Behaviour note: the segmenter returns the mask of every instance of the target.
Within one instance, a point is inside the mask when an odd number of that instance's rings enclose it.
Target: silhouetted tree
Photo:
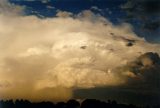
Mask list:
[[[59,102],[56,104],[56,108],[67,108],[67,104],[63,102]]]
[[[67,104],[67,108],[80,108],[80,103],[77,101],[73,99],[72,99],[68,101]]]
[[[81,108],[100,108],[101,104],[99,100],[93,99],[87,99],[83,101],[81,105]]]
[[[51,102],[43,102],[31,103],[30,101],[26,100],[16,100],[15,102],[12,100],[7,100],[5,101],[1,100],[0,103],[0,108],[160,108],[160,105],[157,105],[152,107],[146,106],[148,107],[138,107],[132,104],[129,105],[125,104],[119,104],[115,101],[108,100],[108,102],[106,102],[94,99],[88,99],[84,100],[81,104],[77,101],[73,99],[70,100],[65,103],[66,102],[59,102],[56,104],[55,104]]]

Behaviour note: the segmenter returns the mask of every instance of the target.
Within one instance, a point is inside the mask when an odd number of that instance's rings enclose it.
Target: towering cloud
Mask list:
[[[58,100],[67,99],[72,97],[72,90],[78,88],[91,88],[101,86],[117,86],[126,84],[129,82],[128,78],[136,76],[137,72],[127,72],[117,71],[117,68],[122,67],[142,54],[148,52],[157,52],[154,56],[158,57],[157,54],[160,54],[159,44],[150,44],[143,39],[136,36],[132,30],[131,24],[122,24],[118,26],[114,25],[105,18],[92,12],[93,11],[87,10],[82,12],[77,15],[73,15],[72,13],[59,11],[57,17],[41,19],[35,16],[24,16],[14,11],[16,13],[13,17],[8,16],[9,11],[0,7],[0,9],[0,30],[0,98],[25,98],[33,100],[45,99],[48,100]],[[144,66],[153,64],[153,59],[142,57],[142,63]],[[2,7],[7,4],[10,8],[9,2],[1,2]],[[15,5],[10,6],[15,9]],[[2,14],[7,12],[7,14]]]

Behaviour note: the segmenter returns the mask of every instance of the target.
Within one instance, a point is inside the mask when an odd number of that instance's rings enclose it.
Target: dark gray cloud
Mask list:
[[[133,85],[137,85],[134,87],[138,89],[142,88],[145,91],[151,92],[150,91],[154,92],[158,92],[160,89],[160,58],[158,54],[156,53],[149,52],[147,53],[146,53],[142,55],[134,61],[127,64],[128,65],[124,68],[127,68],[128,72],[132,72],[134,75],[134,77],[129,77],[128,82],[128,86]]]
[[[128,81],[123,85],[117,86],[99,87],[88,89],[79,89],[75,90],[74,95],[75,97],[82,98],[86,97],[91,98],[95,98],[95,97],[103,100],[112,99],[116,99],[120,102],[130,103],[137,104],[149,104],[154,105],[159,103],[160,99],[160,92],[159,94],[160,88],[160,58],[158,54],[157,53],[149,52],[144,54],[143,54],[133,61],[132,62],[128,62],[127,65],[117,68],[118,71],[120,76],[126,76],[124,75],[128,76],[126,77]]]
[[[156,93],[151,93],[153,94],[146,93],[148,92],[142,93],[139,89],[139,91],[135,89],[133,91],[131,88],[123,87],[125,86],[120,86],[118,87],[100,87],[85,89],[76,89],[74,92],[74,97],[76,98],[83,99],[90,98],[94,98],[107,101],[108,100],[115,100],[121,103],[129,103],[139,105],[155,105],[159,104],[160,98],[160,94]]]
[[[159,39],[160,29],[160,1],[158,0],[128,0],[125,4],[121,6],[122,10],[124,10],[126,12],[127,16],[125,17],[125,21],[128,22],[132,23],[135,27],[135,31],[140,35],[144,37],[149,41],[157,42],[158,37]]]
[[[146,20],[150,17],[156,16],[160,16],[159,14],[160,12],[160,1],[158,0],[128,0],[126,4],[125,2],[125,4],[121,6],[121,8],[127,11],[128,17],[129,18],[133,18],[135,17],[140,19],[143,20],[145,19]]]
[[[119,74],[125,75],[127,76],[127,80],[128,80],[125,86],[132,89],[133,90],[139,91],[143,93],[145,93],[145,92],[150,94],[157,93],[159,94],[160,86],[160,58],[158,54],[156,53],[150,52],[146,52],[148,53],[143,54],[133,61],[128,63],[126,63],[128,64],[117,69],[121,71],[121,73]]]

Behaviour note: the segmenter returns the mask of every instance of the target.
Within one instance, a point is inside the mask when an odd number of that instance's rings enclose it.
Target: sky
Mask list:
[[[160,48],[160,4],[158,0],[105,0],[1,0],[0,3],[0,81],[0,99],[27,99],[33,101],[40,101],[44,100],[55,101],[64,101],[72,98],[79,99],[92,98],[104,100],[114,99],[120,102],[146,105],[147,104],[158,104],[160,100],[160,56],[159,58],[160,51],[159,46]]]

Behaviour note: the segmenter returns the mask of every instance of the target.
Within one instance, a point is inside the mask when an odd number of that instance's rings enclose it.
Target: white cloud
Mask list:
[[[55,7],[50,5],[47,5],[46,8],[51,9],[55,9]]]
[[[34,0],[23,0],[25,1],[32,2],[36,0]]]
[[[57,97],[56,93],[48,94],[48,98],[62,99],[64,93],[64,99],[72,97],[72,88],[78,88],[76,87],[87,88],[99,86],[113,86],[120,85],[126,82],[126,80],[113,71],[117,67],[125,65],[127,61],[131,61],[140,55],[140,53],[144,53],[150,51],[152,51],[160,53],[159,49],[159,45],[155,44],[151,44],[142,39],[138,37],[133,33],[130,24],[124,24],[117,26],[112,25],[108,20],[99,15],[95,14],[88,10],[86,10],[76,15],[71,14],[73,13],[59,11],[57,14],[58,17],[48,18],[44,19],[40,19],[35,16],[22,16],[19,14],[17,14],[11,18],[7,15],[0,14],[0,77],[1,81],[6,83],[7,81],[11,86],[6,87],[0,90],[0,94],[4,94],[1,96],[5,98],[12,97],[24,97],[28,99],[33,95],[33,99],[37,99],[38,95],[34,95],[35,92],[51,90],[49,88],[56,90],[59,89],[58,94],[63,94]],[[136,41],[130,48],[126,45],[132,40]],[[21,89],[24,93],[20,92],[19,89]],[[5,9],[4,13],[9,11]],[[25,92],[28,97],[24,96]],[[18,88],[18,92],[16,92]]]
[[[57,9],[57,13],[56,16],[59,17],[69,17],[73,15],[71,12],[64,11],[58,10]]]
[[[1,0],[0,3],[0,13],[3,14],[8,15],[12,15],[23,14],[23,10],[25,7],[24,6],[20,6],[13,4],[9,3],[8,0]]]
[[[50,2],[50,0],[41,0],[42,3],[46,3]]]
[[[101,9],[96,6],[92,6],[91,9],[91,10],[102,11],[102,9]]]

